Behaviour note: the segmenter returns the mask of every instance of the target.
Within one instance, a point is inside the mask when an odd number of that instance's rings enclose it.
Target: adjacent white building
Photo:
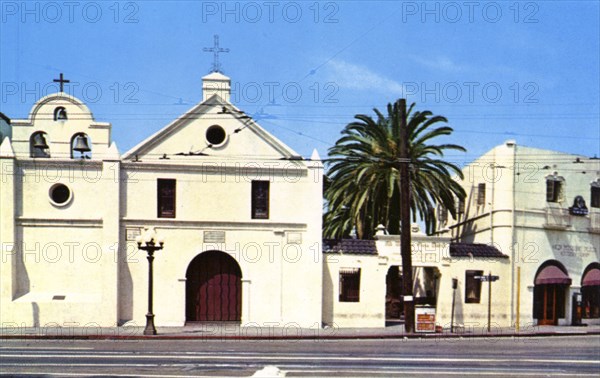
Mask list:
[[[461,182],[468,196],[465,202],[459,204],[459,220],[450,222],[441,210],[441,226],[456,243],[482,243],[495,246],[511,258],[507,279],[498,281],[506,308],[506,324],[567,325],[572,323],[573,311],[577,311],[576,301],[582,300],[581,314],[585,322],[598,322],[600,314],[600,159],[517,145],[515,141],[508,141],[488,152],[463,169],[465,179]]]

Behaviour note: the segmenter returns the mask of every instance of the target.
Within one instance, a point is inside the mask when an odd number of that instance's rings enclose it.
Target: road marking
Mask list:
[[[110,358],[121,359],[156,359],[160,358],[171,359],[197,360],[204,359],[227,360],[289,360],[334,361],[351,361],[396,362],[480,362],[491,363],[506,362],[560,364],[571,364],[600,365],[600,361],[593,360],[543,359],[536,359],[532,358],[522,359],[518,359],[508,358],[504,359],[490,358],[442,358],[430,357],[426,358],[386,357],[358,357],[336,356],[309,356],[305,357],[297,356],[280,356],[276,355],[270,356],[258,355],[254,356],[244,355],[231,355],[227,356],[217,355],[164,355],[158,354],[144,355],[130,354],[132,355],[114,354],[72,354],[67,357],[77,359],[87,358],[94,359]],[[9,354],[3,353],[0,357],[35,358],[64,358],[66,354]]]
[[[0,346],[0,349],[4,349],[10,351],[14,351],[23,349],[26,350],[38,350],[42,351],[47,350],[66,350],[64,351],[73,350],[94,350],[94,348],[90,347],[33,347],[35,346],[30,347],[26,346],[20,347],[10,347]]]

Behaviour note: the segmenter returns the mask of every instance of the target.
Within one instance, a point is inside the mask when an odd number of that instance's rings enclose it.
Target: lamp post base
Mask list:
[[[146,324],[145,328],[143,332],[144,335],[157,335],[157,332],[154,323],[154,314],[150,313],[146,314]]]

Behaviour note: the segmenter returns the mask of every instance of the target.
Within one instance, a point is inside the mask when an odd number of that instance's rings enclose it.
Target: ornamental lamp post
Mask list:
[[[153,268],[154,252],[163,249],[164,241],[163,237],[158,235],[157,234],[153,227],[146,227],[143,233],[136,238],[138,249],[146,251],[149,265],[148,292],[148,312],[146,315],[146,325],[143,334],[146,335],[156,335],[157,333],[154,323],[153,304]]]

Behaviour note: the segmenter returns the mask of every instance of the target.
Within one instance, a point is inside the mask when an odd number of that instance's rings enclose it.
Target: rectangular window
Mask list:
[[[157,218],[175,218],[176,194],[176,180],[172,179],[157,179]]]
[[[481,183],[477,185],[479,186],[478,187],[477,204],[478,206],[482,206],[485,205],[486,185],[485,183]]]
[[[251,200],[252,214],[252,219],[269,219],[269,181],[252,181],[252,196]]]
[[[591,207],[598,208],[600,208],[600,186],[592,186],[591,189]]]
[[[546,196],[547,202],[560,202],[562,194],[562,186],[563,182],[558,180],[556,180],[550,179],[546,181],[546,186],[547,191],[546,192]]]
[[[339,302],[359,302],[360,292],[360,276],[361,268],[341,268],[339,272]]]
[[[465,303],[480,303],[481,295],[481,286],[482,284],[480,280],[475,278],[475,276],[483,276],[483,271],[477,270],[467,270],[465,276]]]

